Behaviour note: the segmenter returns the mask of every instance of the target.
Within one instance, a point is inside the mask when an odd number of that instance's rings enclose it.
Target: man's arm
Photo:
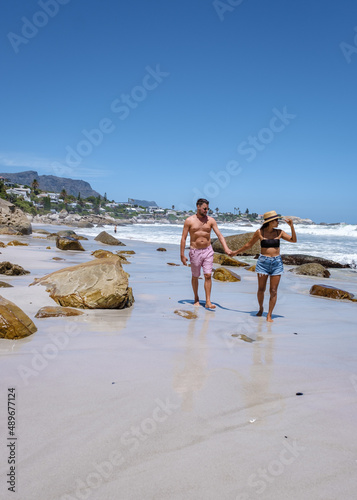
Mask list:
[[[180,246],[180,257],[182,262],[186,267],[187,263],[187,259],[188,260],[185,256],[184,252],[186,243],[187,236],[189,231],[189,227],[190,225],[188,221],[188,219],[186,219],[183,227],[182,236]]]
[[[217,223],[213,218],[212,224],[212,228],[214,231],[223,247],[225,253],[229,255],[233,254],[232,253],[232,252],[228,247],[226,243],[225,239],[218,228]]]

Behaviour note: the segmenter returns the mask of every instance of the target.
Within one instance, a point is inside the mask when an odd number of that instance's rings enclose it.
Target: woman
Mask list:
[[[267,322],[273,322],[272,313],[276,303],[277,297],[277,291],[283,269],[282,259],[280,255],[280,239],[295,243],[297,239],[292,219],[290,218],[284,218],[283,220],[288,223],[291,229],[291,236],[277,228],[279,223],[278,221],[279,217],[275,211],[270,211],[263,214],[264,222],[261,228],[256,231],[250,241],[236,251],[232,252],[232,257],[243,252],[254,245],[259,239],[261,243],[261,252],[256,265],[256,270],[258,278],[258,290],[257,294],[259,309],[257,316],[262,316],[263,312],[263,305],[264,297],[268,276],[270,276],[270,291],[269,310],[267,316]]]

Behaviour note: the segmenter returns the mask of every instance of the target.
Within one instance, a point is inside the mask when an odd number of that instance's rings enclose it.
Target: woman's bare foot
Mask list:
[[[200,305],[198,296],[197,298],[194,299],[194,304],[192,305],[196,306],[199,306]]]
[[[215,309],[216,307],[215,305],[209,302],[206,302],[205,307],[205,308],[210,309]]]
[[[268,314],[267,317],[267,322],[273,322],[272,317],[271,319],[271,315]]]
[[[262,316],[263,312],[263,308],[261,308],[256,315],[256,316],[260,316],[258,317]]]

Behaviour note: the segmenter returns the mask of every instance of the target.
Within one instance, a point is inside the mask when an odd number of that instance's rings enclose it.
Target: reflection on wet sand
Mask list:
[[[256,339],[262,338],[262,341],[256,341],[252,343],[252,363],[250,366],[250,375],[245,384],[243,392],[245,399],[245,403],[247,418],[250,422],[259,424],[263,423],[264,419],[269,416],[280,412],[283,408],[284,403],[281,394],[274,393],[270,392],[271,381],[274,369],[273,351],[274,349],[274,334],[271,333],[271,325],[267,325],[267,336],[261,337],[263,323],[259,321],[256,332]]]
[[[185,339],[184,350],[177,355],[174,368],[173,387],[176,393],[180,395],[182,399],[181,407],[183,411],[191,411],[193,408],[194,395],[203,388],[208,377],[207,364],[207,347],[206,338],[209,322],[213,312],[205,311],[203,323],[198,335],[195,335],[195,329],[198,323],[196,318],[189,321]]]

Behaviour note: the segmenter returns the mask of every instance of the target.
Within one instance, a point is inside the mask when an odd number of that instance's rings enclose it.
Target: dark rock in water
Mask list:
[[[36,313],[35,317],[38,318],[59,317],[76,316],[84,314],[83,312],[73,308],[68,307],[54,306],[46,306],[42,308]]]
[[[65,260],[65,259],[57,257],[53,257],[52,260],[61,261]]]
[[[157,251],[161,251],[162,252],[167,251],[165,248],[161,247],[157,248]]]
[[[0,338],[11,339],[20,339],[28,336],[36,332],[37,328],[29,317],[17,306],[12,302],[0,296]]]
[[[220,281],[236,282],[241,280],[240,276],[233,272],[227,269],[221,267],[213,271],[213,278]]]
[[[355,299],[353,294],[349,292],[330,286],[322,285],[313,285],[310,290],[310,295],[319,296],[335,299],[344,300],[349,300],[357,303],[357,299]]]
[[[94,224],[90,223],[92,222],[86,221],[80,221],[79,220],[77,228],[78,227],[79,228],[90,228],[94,227]]]
[[[251,232],[247,233],[229,236],[225,238],[227,245],[233,251],[237,250],[247,243],[253,236],[255,232]],[[245,252],[239,255],[255,255],[260,253],[260,241],[257,241],[251,248],[246,250]],[[212,245],[214,252],[224,253],[223,247],[218,239],[212,240]]]
[[[88,238],[75,234],[77,233],[71,230],[61,230],[61,231],[56,232],[57,236],[63,237],[67,237],[79,240],[88,240]]]
[[[111,235],[105,231],[100,232],[95,238],[95,240],[100,242],[104,244],[120,246],[125,246],[125,244],[120,241],[116,238]]]
[[[341,264],[324,258],[307,255],[301,254],[283,254],[282,257],[283,263],[287,265],[301,265],[305,264],[316,263],[320,264],[326,268],[350,268],[351,266],[347,264]]]
[[[49,235],[50,233],[49,231],[40,229],[38,229],[34,232],[36,233],[45,235]]]
[[[135,254],[135,251],[131,250],[120,250],[122,251],[117,251],[117,254],[126,254],[131,255]]]
[[[80,251],[84,251],[84,249],[81,244],[78,240],[70,237],[62,237],[58,236],[56,240],[56,247],[60,249],[61,250],[65,250],[65,251],[69,250]]]
[[[7,261],[3,261],[5,262],[0,262],[0,274],[11,275],[22,275],[29,274],[31,273],[20,266],[19,265],[13,264]]]
[[[295,274],[299,275],[314,276],[318,277],[329,278],[330,277],[330,273],[325,267],[320,264],[316,263],[311,263],[307,264],[304,264],[296,268],[290,270],[290,272],[292,272]]]

